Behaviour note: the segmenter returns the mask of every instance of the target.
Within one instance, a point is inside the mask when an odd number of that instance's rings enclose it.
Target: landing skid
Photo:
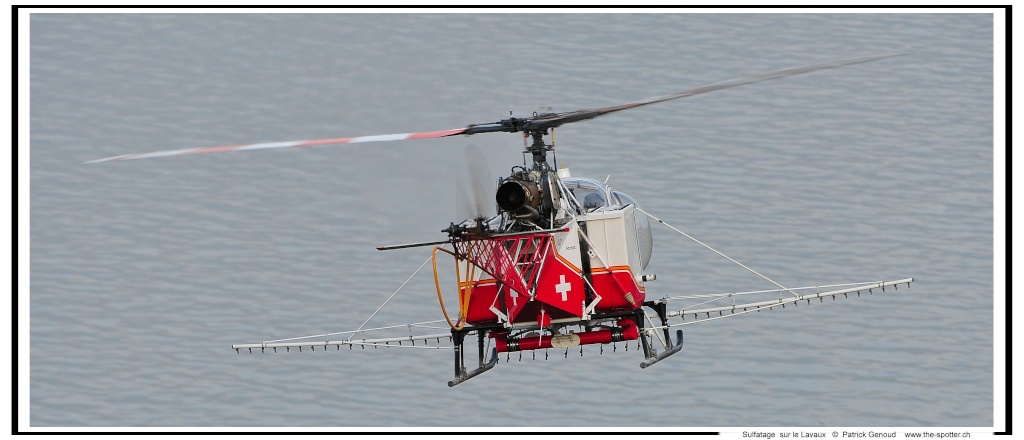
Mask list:
[[[451,330],[452,339],[454,346],[454,379],[448,382],[448,387],[453,387],[481,374],[493,368],[498,363],[497,355],[498,347],[491,347],[485,363],[485,341],[490,331],[502,330],[502,326],[488,326],[484,327],[469,327]],[[667,326],[667,308],[665,302],[647,302],[643,305],[653,310],[661,321],[663,336],[658,338],[666,349],[659,353],[657,349],[653,347],[652,334],[656,329],[643,330],[646,314],[642,307],[623,314],[599,316],[599,320],[617,317],[624,317],[635,322],[640,342],[644,352],[645,358],[640,364],[640,368],[647,368],[681,351],[683,344],[683,330],[676,330],[674,344]],[[477,334],[478,364],[474,370],[467,370],[465,341],[468,335],[475,332]],[[618,337],[623,337],[620,329]],[[584,335],[593,333],[580,333]]]
[[[667,305],[663,302],[646,302],[643,304],[656,312],[664,328],[664,336],[667,349],[663,352],[659,354],[651,345],[650,337],[646,331],[641,331],[639,336],[641,340],[645,356],[645,360],[639,364],[640,368],[644,369],[680,351],[683,345],[683,330],[676,330],[676,343],[672,346],[672,340],[669,334],[667,318]],[[644,314],[642,308],[636,310],[636,316],[635,320],[638,325],[642,327]]]
[[[497,347],[492,347],[490,351],[490,358],[485,364],[484,359],[484,342],[487,331],[487,328],[464,328],[459,330],[453,329],[451,330],[454,346],[455,378],[447,383],[449,387],[453,387],[485,372],[494,367],[498,363],[497,354]],[[467,371],[465,362],[464,349],[464,342],[465,338],[469,333],[476,331],[478,338],[478,353],[479,363],[477,368],[471,371]]]
[[[676,330],[676,344],[662,353],[658,354],[652,349],[645,360],[640,363],[640,368],[644,369],[682,350],[683,343],[683,330]]]
[[[467,372],[463,369],[453,380],[448,382],[448,387],[453,387],[493,368],[497,363],[497,349],[492,346],[491,351],[490,360],[485,364],[471,371]]]

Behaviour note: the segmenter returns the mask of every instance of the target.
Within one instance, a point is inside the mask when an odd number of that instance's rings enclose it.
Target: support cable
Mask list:
[[[745,269],[756,275],[789,292],[796,297],[800,297],[800,295],[754,270],[748,267],[728,256],[678,229],[666,223],[660,219],[640,208],[636,206],[636,209],[654,220],[659,222],[682,235],[723,257]]]
[[[432,258],[428,258],[394,293],[382,304],[349,336],[348,341],[351,341],[354,336],[359,333],[368,322],[382,309],[417,275],[426,265],[432,261]]]

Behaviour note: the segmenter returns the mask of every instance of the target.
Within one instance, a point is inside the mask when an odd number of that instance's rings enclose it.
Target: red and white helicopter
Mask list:
[[[435,282],[444,320],[366,329],[366,324],[397,294],[398,290],[355,331],[232,345],[236,351],[366,346],[454,348],[454,377],[447,385],[454,386],[495,367],[498,353],[546,349],[568,349],[593,344],[637,343],[645,356],[639,367],[646,368],[680,351],[684,332],[679,327],[807,302],[906,285],[914,279],[787,288],[644,211],[633,198],[596,180],[572,176],[567,168],[555,169],[547,159],[556,146],[544,140],[557,127],[628,109],[778,78],[889,58],[896,54],[838,60],[769,72],[614,106],[557,113],[546,113],[439,131],[198,148],[122,155],[86,162],[95,163],[219,152],[422,139],[497,132],[524,133],[524,165],[513,168],[509,176],[498,180],[494,194],[498,214],[485,216],[483,197],[474,197],[475,212],[472,217],[447,226],[445,240],[379,247],[380,251],[431,245]],[[653,242],[649,217],[775,285],[772,290],[652,298],[645,285],[656,278],[645,271],[652,254]],[[437,265],[439,252],[454,257],[457,283],[457,314],[445,308]],[[475,338],[478,359],[471,368],[466,361],[467,342]],[[687,301],[685,308],[668,307],[674,301]],[[475,179],[476,190],[490,186]],[[414,334],[440,328],[442,333]]]

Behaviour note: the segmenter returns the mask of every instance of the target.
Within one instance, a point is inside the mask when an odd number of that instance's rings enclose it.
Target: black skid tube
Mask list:
[[[451,381],[447,382],[449,387],[453,387],[493,368],[497,363],[497,348],[492,346],[491,351],[490,360],[485,364],[480,366],[480,367],[469,372],[462,372]]]
[[[680,351],[683,345],[683,330],[676,330],[676,337],[677,341],[675,345],[660,354],[653,355],[649,355],[645,360],[640,363],[640,368],[646,368],[676,353]]]

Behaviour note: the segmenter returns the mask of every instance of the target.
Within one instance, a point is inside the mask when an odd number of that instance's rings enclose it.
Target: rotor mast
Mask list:
[[[553,146],[548,146],[543,139],[543,135],[547,133],[547,129],[540,129],[542,130],[529,131],[525,133],[533,138],[532,144],[528,147],[526,151],[532,154],[533,160],[533,169],[537,171],[550,171],[551,167],[547,162],[547,151],[553,149]]]

